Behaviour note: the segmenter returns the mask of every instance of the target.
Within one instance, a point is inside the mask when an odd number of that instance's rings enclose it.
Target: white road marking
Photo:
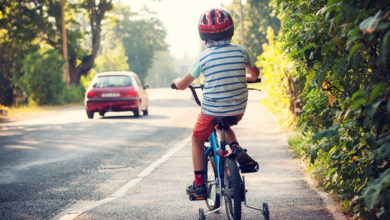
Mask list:
[[[52,220],[72,220],[83,213],[97,207],[122,197],[126,194],[127,191],[136,185],[153,172],[160,165],[166,161],[174,154],[178,151],[185,146],[189,144],[190,139],[187,138],[177,143],[173,148],[172,148],[165,153],[162,157],[155,161],[139,173],[136,178],[129,181],[110,196],[101,200],[95,201],[80,201],[75,204],[52,218]]]

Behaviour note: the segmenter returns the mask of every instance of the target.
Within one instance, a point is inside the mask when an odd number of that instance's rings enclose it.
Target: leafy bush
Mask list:
[[[94,69],[93,69],[89,71],[87,75],[83,76],[81,76],[80,83],[80,84],[85,92],[88,88],[93,79],[96,74],[96,70]]]
[[[289,56],[297,63],[294,78],[296,78],[300,93],[299,97],[303,106],[299,118],[302,134],[311,144],[311,148],[301,147],[310,160],[318,175],[325,178],[323,182],[324,187],[336,194],[342,199],[345,210],[355,216],[370,219],[390,219],[390,213],[390,59],[390,1],[316,0],[276,0],[283,22],[282,28],[278,39]]]
[[[35,102],[40,105],[49,104],[60,104],[61,100],[59,98],[65,86],[65,83],[63,79],[63,67],[64,61],[55,49],[44,49],[44,48],[37,51],[29,53],[24,60],[22,70],[23,74],[24,75],[17,80],[17,84],[26,94],[30,101]]]
[[[291,136],[288,140],[288,143],[290,147],[294,152],[296,157],[306,157],[306,153],[310,151],[311,145],[309,139],[301,135],[296,135],[292,137]]]
[[[267,95],[266,98],[262,99],[261,103],[276,116],[282,129],[288,129],[296,126],[296,119],[295,114],[299,107],[299,103],[297,103],[297,96],[298,94],[293,77],[296,73],[294,66],[295,65],[281,50],[280,43],[276,42],[273,30],[269,27],[267,30],[267,38],[269,43],[263,45],[263,51],[262,55],[258,57],[257,65],[261,68],[261,72],[263,77],[263,81],[264,89]]]
[[[64,89],[61,96],[61,101],[63,104],[66,103],[75,103],[82,102],[84,98],[84,96],[85,90],[83,86],[75,86],[73,85],[65,88]]]

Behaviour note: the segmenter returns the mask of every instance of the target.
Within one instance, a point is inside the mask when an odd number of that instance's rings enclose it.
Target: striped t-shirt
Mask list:
[[[221,45],[211,47],[202,52],[197,60],[194,64],[190,73],[192,77],[197,78],[203,71],[205,79],[205,83],[203,91],[202,110],[203,114],[210,116],[228,116],[244,114],[247,103],[248,94],[246,78],[246,66],[254,68],[255,64],[249,54],[242,47],[226,43]]]

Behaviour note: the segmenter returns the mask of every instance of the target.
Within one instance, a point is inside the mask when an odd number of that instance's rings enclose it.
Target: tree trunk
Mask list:
[[[101,0],[97,6],[95,0],[88,0],[90,21],[92,36],[92,48],[91,53],[83,58],[81,63],[77,66],[77,60],[76,53],[72,52],[68,61],[69,65],[69,71],[70,81],[71,85],[79,85],[81,76],[87,74],[89,70],[93,67],[94,63],[100,44],[101,23],[107,10],[111,7],[112,0],[106,1],[108,0]]]

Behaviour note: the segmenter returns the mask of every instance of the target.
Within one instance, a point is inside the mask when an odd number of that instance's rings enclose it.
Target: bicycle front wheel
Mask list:
[[[210,152],[207,157],[207,181],[206,185],[207,189],[207,196],[206,203],[210,211],[211,211],[220,207],[220,189],[217,172],[217,166],[215,160],[215,158],[213,152]]]
[[[235,160],[230,158],[225,158],[224,163],[224,198],[226,209],[227,215],[229,220],[237,220],[241,219],[241,203],[243,199],[243,186],[239,171],[237,164]]]

